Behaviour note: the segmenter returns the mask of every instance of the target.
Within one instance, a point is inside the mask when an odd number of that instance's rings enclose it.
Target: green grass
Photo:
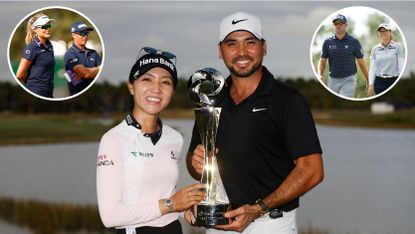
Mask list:
[[[415,110],[399,111],[394,113],[386,114],[381,114],[375,115],[371,113],[367,110],[335,110],[331,111],[314,111],[314,118],[317,123],[322,124],[338,126],[348,126],[382,128],[408,128],[412,129],[415,128]]]
[[[68,142],[99,141],[103,134],[124,118],[125,113],[119,113],[110,119],[106,119],[104,124],[99,117],[92,115],[70,114],[52,115],[54,114],[42,115],[28,115],[6,114],[0,114],[0,145],[29,144]],[[331,110],[327,111],[313,111],[316,123],[320,124],[340,126],[374,127],[391,128],[415,128],[415,110],[395,112],[391,114],[375,115],[366,110]],[[161,117],[168,118],[193,119],[194,115],[192,110],[166,110]]]
[[[79,115],[13,115],[4,115],[0,115],[0,145],[15,144],[30,144],[39,143],[62,142],[95,141],[100,139],[100,138],[111,126],[101,124],[92,117],[87,117]]]
[[[33,199],[25,200],[21,200],[5,197],[0,197],[0,218],[6,222],[30,229],[35,234],[63,233],[80,232],[78,231],[89,233],[115,233],[114,229],[106,229],[102,224],[99,215],[97,205],[78,205],[66,203],[57,203],[45,202]]]

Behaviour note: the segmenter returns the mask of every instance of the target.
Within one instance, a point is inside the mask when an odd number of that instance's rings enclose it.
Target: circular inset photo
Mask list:
[[[104,44],[98,29],[90,19],[81,13],[73,9],[59,6],[52,6],[33,11],[24,17],[16,26],[10,37],[8,45],[8,60],[10,69],[18,84],[29,93],[39,98],[46,100],[55,101],[66,100],[80,95],[93,85],[100,73],[104,60]]]
[[[320,25],[316,30],[312,39],[310,47],[310,60],[316,77],[326,89],[337,96],[348,100],[359,101],[369,100],[377,97],[387,92],[397,83],[405,68],[407,56],[407,48],[404,36],[397,23],[390,17],[379,10],[367,7],[358,6],[354,6],[339,10],[328,16]]]

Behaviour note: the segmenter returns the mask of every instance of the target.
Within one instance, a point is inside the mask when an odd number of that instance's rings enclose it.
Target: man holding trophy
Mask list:
[[[322,152],[312,116],[305,98],[294,88],[274,79],[273,75],[262,64],[263,58],[267,53],[267,45],[262,33],[260,20],[255,16],[242,12],[238,12],[223,19],[220,27],[219,54],[230,71],[230,75],[226,81],[227,88],[223,98],[213,104],[221,109],[215,140],[206,138],[206,128],[201,128],[197,117],[187,157],[187,164],[189,171],[194,178],[206,183],[203,179],[211,169],[209,162],[216,160],[216,169],[220,179],[216,179],[219,189],[222,183],[232,210],[224,212],[224,217],[229,219],[229,224],[218,223],[202,225],[212,228],[207,229],[207,233],[230,233],[235,232],[252,233],[297,233],[296,218],[296,211],[299,205],[299,197],[311,189],[323,180]],[[214,141],[214,149],[205,145],[206,141]],[[195,216],[203,215],[198,205]],[[217,214],[221,212],[212,211],[211,205],[207,214]]]

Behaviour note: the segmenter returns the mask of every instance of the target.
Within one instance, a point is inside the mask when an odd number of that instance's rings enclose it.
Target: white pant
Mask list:
[[[329,77],[328,82],[328,87],[333,91],[345,97],[353,98],[355,91],[357,80],[357,74],[353,74],[353,75],[347,77],[341,78],[335,78]]]
[[[267,213],[262,217],[258,218],[247,227],[242,233],[245,234],[297,234],[296,214],[297,208],[289,212],[283,212],[283,217],[277,218],[272,220]],[[239,232],[230,231],[226,231],[210,228],[206,230],[206,234],[236,234]]]

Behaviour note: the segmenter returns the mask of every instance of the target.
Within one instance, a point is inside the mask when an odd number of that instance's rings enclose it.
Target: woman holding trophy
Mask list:
[[[182,233],[182,229],[178,219],[180,213],[203,200],[206,194],[199,189],[206,187],[202,184],[192,184],[176,192],[175,188],[179,174],[178,164],[182,147],[183,139],[180,133],[168,126],[163,124],[159,116],[169,103],[178,82],[174,54],[148,47],[143,47],[140,51],[137,59],[130,72],[128,84],[128,89],[133,97],[134,105],[132,112],[119,124],[107,132],[101,139],[97,161],[97,194],[99,210],[102,221],[106,227],[115,227],[119,233],[167,233],[171,234]],[[187,220],[188,214],[185,214]]]

